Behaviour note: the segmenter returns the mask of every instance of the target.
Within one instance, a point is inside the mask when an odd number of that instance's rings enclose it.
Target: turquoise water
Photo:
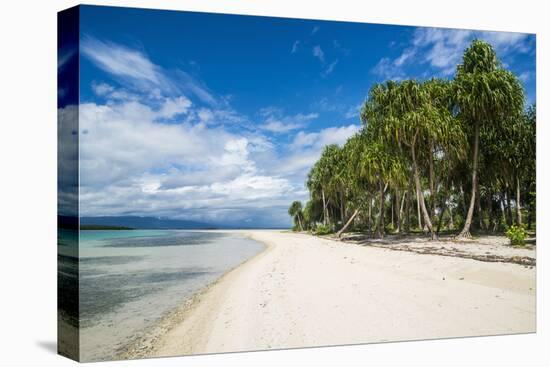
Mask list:
[[[122,238],[147,237],[164,236],[169,235],[172,231],[164,230],[86,230],[84,231],[80,231],[80,236],[81,246],[91,246],[98,245],[97,241],[108,241],[113,239]]]
[[[107,231],[80,231],[79,262],[79,307],[81,335],[80,342],[83,361],[91,361],[112,359],[165,315],[201,289],[234,267],[261,251],[265,246],[236,233],[224,233],[213,231],[161,230],[137,230]]]

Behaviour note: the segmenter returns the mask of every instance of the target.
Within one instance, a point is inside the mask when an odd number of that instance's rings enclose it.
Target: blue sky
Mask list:
[[[452,77],[463,50],[473,38],[482,38],[492,43],[505,66],[515,72],[524,83],[528,102],[535,101],[535,39],[534,35],[291,19],[82,6],[81,11],[80,62],[80,89],[81,215],[149,215],[256,226],[287,226],[291,221],[285,211],[292,200],[307,200],[304,177],[324,145],[332,143],[341,144],[359,128],[358,109],[372,84],[389,79]]]

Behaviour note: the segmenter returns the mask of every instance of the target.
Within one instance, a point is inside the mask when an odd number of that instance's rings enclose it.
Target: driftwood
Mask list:
[[[352,243],[359,245],[381,248],[390,250],[411,252],[419,254],[424,254],[444,256],[470,259],[480,261],[489,262],[512,263],[527,266],[536,266],[536,259],[528,256],[505,256],[486,253],[487,254],[478,254],[467,252],[456,247],[432,246],[412,246],[405,244],[392,244],[382,240],[384,242],[372,242],[368,241],[371,237],[363,235],[351,235],[341,238],[336,238],[332,236],[321,236],[324,238],[337,241]],[[472,243],[467,240],[453,240],[459,245],[462,243]],[[448,240],[439,240],[443,242],[448,242]]]
[[[379,244],[369,244],[369,246],[399,251],[404,251],[422,254],[427,254],[445,256],[470,259],[487,262],[513,263],[528,266],[536,266],[536,259],[528,256],[509,256],[509,257],[491,254],[477,254],[469,253],[453,248],[450,249],[442,247],[416,247],[405,245],[398,245],[391,246]]]

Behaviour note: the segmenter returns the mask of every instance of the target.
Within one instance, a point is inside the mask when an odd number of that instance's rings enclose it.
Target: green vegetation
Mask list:
[[[302,223],[303,219],[302,206],[301,202],[297,201],[294,201],[291,205],[288,211],[289,215],[293,217],[294,223],[293,231],[294,230],[298,230],[303,231],[304,229]]]
[[[510,239],[510,244],[513,246],[524,246],[525,244],[525,239],[527,235],[525,230],[523,226],[519,225],[511,225],[506,232],[506,236]]]
[[[318,235],[325,235],[331,233],[331,229],[328,225],[320,224],[316,226],[315,230],[315,234]]]
[[[535,223],[536,182],[535,178],[536,106],[525,106],[523,88],[518,78],[502,66],[490,44],[475,39],[466,51],[453,80],[432,79],[425,81],[410,80],[390,81],[373,85],[361,110],[362,129],[348,140],[343,147],[327,145],[309,173],[306,184],[311,197],[303,209],[300,202],[293,202],[288,212],[294,219],[296,229],[311,230],[316,233],[337,232],[338,236],[348,230],[362,231],[381,238],[387,233],[425,232],[435,239],[442,231],[454,233],[461,237],[471,237],[471,231],[500,232],[513,226],[521,229],[527,214],[527,228],[531,229]]]

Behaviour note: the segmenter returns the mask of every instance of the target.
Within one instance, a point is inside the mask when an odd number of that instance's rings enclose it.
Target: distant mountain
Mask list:
[[[122,216],[103,216],[99,217],[80,217],[80,225],[93,226],[102,226],[125,227],[136,229],[205,229],[222,228],[213,224],[186,220],[169,219],[154,217]]]

